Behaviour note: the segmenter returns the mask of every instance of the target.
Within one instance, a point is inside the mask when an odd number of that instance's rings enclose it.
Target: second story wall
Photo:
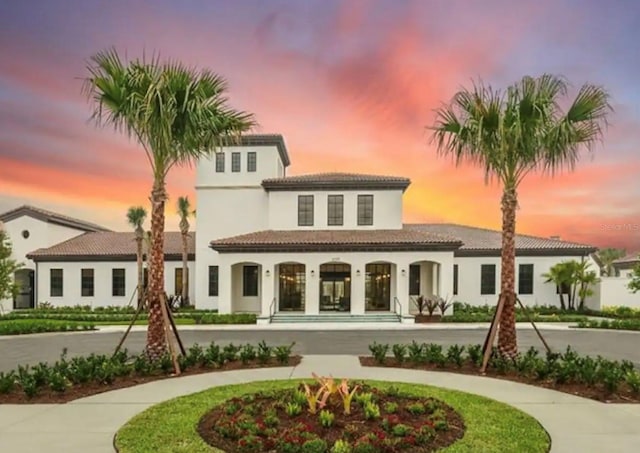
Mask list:
[[[269,192],[269,229],[277,230],[310,229],[402,229],[402,190],[337,190],[335,191],[275,191]],[[358,217],[358,195],[372,196],[373,206],[373,216],[371,224],[362,218],[359,226]],[[307,214],[303,214],[307,221],[299,222],[299,209],[310,210],[309,203],[311,199],[313,204],[312,223]],[[342,223],[339,219],[339,211],[340,195],[342,199]],[[329,197],[333,197],[331,213],[329,207]],[[308,197],[300,201],[300,196]],[[306,206],[299,206],[300,203],[306,203]]]

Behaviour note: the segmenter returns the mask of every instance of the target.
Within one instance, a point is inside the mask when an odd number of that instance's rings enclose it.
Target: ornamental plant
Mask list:
[[[319,420],[322,427],[326,428],[330,428],[333,424],[335,419],[335,415],[331,412],[327,410],[322,410],[319,414]]]
[[[342,398],[344,414],[348,416],[351,412],[351,403],[354,396],[359,388],[359,385],[355,385],[350,391],[348,381],[345,379],[343,379],[340,386],[339,385],[338,390]]]
[[[330,453],[352,453],[352,448],[348,441],[340,439],[334,443],[334,444],[330,451]]]
[[[308,384],[304,383],[305,394],[308,406],[309,413],[313,414],[317,413],[318,408],[323,408],[326,404],[329,394],[325,389],[325,387],[321,386],[314,392]]]

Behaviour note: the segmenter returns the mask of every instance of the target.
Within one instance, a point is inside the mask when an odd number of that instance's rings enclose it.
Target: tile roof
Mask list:
[[[42,221],[56,224],[72,228],[83,231],[91,232],[98,231],[111,231],[99,225],[63,215],[43,209],[27,205],[23,205],[7,212],[0,214],[0,222],[7,222],[25,215]]]
[[[285,142],[283,136],[280,134],[248,134],[240,136],[240,146],[276,146],[284,166],[286,167],[290,165],[290,160]],[[234,143],[231,143],[227,146],[234,146]]]
[[[42,248],[27,254],[27,257],[36,261],[128,261],[136,259],[136,249],[135,234],[131,232],[89,232],[60,243],[48,248]],[[165,260],[180,260],[182,255],[182,242],[180,232],[165,232]],[[190,259],[194,259],[195,253],[195,233],[191,231],[188,244]]]
[[[379,175],[373,175],[350,173],[326,173],[310,174],[267,179],[263,180],[262,185],[266,190],[350,190],[373,189],[400,189],[404,191],[410,184],[410,179],[402,177]]]
[[[640,263],[640,251],[638,252],[628,254],[625,256],[614,261],[613,260],[613,265],[619,265],[617,266],[628,265],[635,265],[636,263]]]
[[[444,224],[405,224],[404,227],[413,230],[448,235],[459,239],[464,243],[456,252],[456,256],[489,255],[499,253],[502,247],[502,238],[501,231],[463,225],[442,223]],[[522,255],[539,255],[586,254],[595,252],[597,249],[593,246],[554,239],[520,234],[516,234],[516,253]]]
[[[460,240],[444,235],[407,229],[387,230],[267,230],[216,240],[210,243],[212,248],[220,252],[242,252],[309,251],[406,250],[453,250],[461,245]]]

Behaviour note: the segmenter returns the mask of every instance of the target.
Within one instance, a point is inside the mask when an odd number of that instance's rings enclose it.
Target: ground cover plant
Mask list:
[[[612,320],[604,319],[600,320],[590,319],[580,321],[577,325],[578,328],[610,329],[613,330],[621,330],[640,331],[640,319],[630,318],[632,319],[610,319]]]
[[[45,403],[64,402],[106,391],[130,386],[172,376],[174,371],[173,362],[168,354],[155,361],[150,361],[145,354],[133,355],[123,350],[113,356],[92,354],[85,357],[68,357],[64,350],[59,360],[52,364],[40,363],[34,366],[20,366],[14,370],[0,373],[0,403]],[[255,346],[250,344],[240,345],[229,344],[221,345],[213,342],[206,346],[195,344],[187,350],[187,354],[178,356],[182,375],[196,374],[205,372],[277,366],[293,366],[299,363],[300,357],[292,354],[293,345],[268,345],[264,341]]]
[[[128,422],[116,435],[115,445],[120,453],[172,453],[177,452],[202,453],[214,451],[232,453],[242,450],[227,448],[222,450],[212,447],[199,435],[199,427],[203,428],[208,416],[217,408],[231,407],[229,411],[237,410],[238,418],[254,411],[261,396],[286,394],[295,395],[301,390],[305,396],[291,396],[292,399],[299,398],[302,409],[298,418],[311,419],[321,433],[337,427],[345,405],[341,401],[332,408],[333,418],[317,406],[315,416],[309,415],[309,405],[304,386],[296,380],[257,382],[247,384],[216,387],[197,393],[170,400],[147,409]],[[440,451],[452,453],[491,451],[497,453],[511,453],[516,452],[539,453],[548,452],[550,444],[547,434],[535,419],[511,406],[476,395],[423,385],[369,381],[347,383],[351,392],[356,384],[361,386],[357,391],[358,395],[374,394],[367,389],[375,388],[378,394],[398,395],[397,408],[394,401],[378,404],[380,415],[376,420],[387,438],[408,440],[408,436],[396,436],[406,431],[410,423],[395,424],[394,416],[398,415],[406,419],[422,417],[428,418],[426,402],[423,415],[420,401],[435,401],[434,405],[447,407],[462,418],[465,429],[464,436]],[[363,441],[359,450],[353,450],[354,441],[332,441],[322,438],[298,449],[286,450],[277,447],[271,451],[325,452],[337,452],[378,451]],[[269,424],[281,427],[289,416],[284,412],[276,411],[276,417],[267,418],[263,413],[262,422],[268,430]],[[368,397],[375,401],[375,396],[358,398],[354,395],[350,405],[354,413],[366,404]],[[451,435],[457,428],[452,419],[445,417],[448,423],[448,430],[435,431],[440,435]],[[247,449],[258,443],[255,437],[248,437],[243,447]],[[317,388],[317,381],[305,380],[310,389]],[[402,401],[416,399],[419,404],[411,405]],[[239,400],[239,409],[227,403]],[[408,411],[412,411],[419,416],[406,415]],[[226,408],[223,417],[234,417],[226,414]],[[412,448],[403,451],[420,451]],[[348,438],[350,430],[343,434]],[[425,428],[425,433],[432,432]]]
[[[85,322],[90,322],[98,324],[127,324],[131,322],[134,317],[134,313],[104,312],[97,311],[91,312],[61,312],[39,311],[21,312],[23,311],[13,311],[13,312],[0,316],[0,323],[7,320],[23,320],[27,319],[38,320],[51,320]],[[256,324],[256,315],[247,313],[227,314],[219,314],[211,312],[186,311],[182,312],[174,313],[174,318],[177,324]],[[148,322],[146,315],[142,314],[137,319],[136,324],[147,324]]]
[[[16,335],[53,332],[90,331],[95,329],[95,323],[87,321],[78,322],[77,321],[38,319],[4,319],[0,316],[0,336],[9,335]]]
[[[640,373],[634,367],[633,362],[609,360],[599,356],[595,358],[578,354],[569,347],[562,353],[541,354],[538,350],[532,347],[524,353],[519,353],[514,360],[502,357],[494,348],[488,364],[487,376],[531,384],[605,402],[619,402],[640,403]],[[372,356],[359,357],[363,366],[377,366],[411,368],[472,374],[478,374],[483,358],[482,345],[453,345],[446,349],[440,344],[419,343],[414,341],[407,345],[392,345],[393,356],[389,356],[390,345],[373,342],[369,347]]]
[[[345,379],[338,381],[331,378],[315,376],[316,382],[311,384],[303,383],[296,388],[260,393],[233,398],[214,408],[201,419],[198,426],[198,432],[208,444],[228,452],[266,452],[273,451],[295,453],[338,451],[350,451],[355,453],[380,452],[429,452],[448,446],[464,435],[465,426],[461,416],[439,399],[413,396],[401,392],[395,388],[382,390],[367,384],[351,383]]]
[[[588,316],[606,316],[604,313],[586,310],[580,311],[566,310],[553,306],[536,305],[536,306],[527,307],[526,312],[519,307],[515,310],[517,322],[526,322],[531,319],[535,322],[577,322],[588,319]],[[476,306],[456,301],[453,305],[454,310],[453,314],[442,318],[442,322],[490,322],[493,318],[496,307],[495,305],[486,305]]]

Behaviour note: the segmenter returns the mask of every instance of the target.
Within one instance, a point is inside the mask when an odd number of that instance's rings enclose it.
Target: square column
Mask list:
[[[440,269],[440,264],[435,262],[431,264],[432,274],[432,293],[435,295],[441,295],[440,287],[439,285],[440,277],[439,279]]]
[[[305,315],[319,315],[320,286],[319,283],[320,279],[319,268],[316,264],[311,265],[307,264],[305,266]]]
[[[271,305],[275,296],[275,279],[277,278],[274,266],[266,264],[264,265],[260,265],[259,269],[261,270],[260,280],[261,284],[261,317],[267,317],[271,315],[270,310],[273,309]],[[275,308],[277,312],[277,306]]]
[[[219,280],[218,305],[218,312],[221,314],[232,314],[232,270],[230,265],[221,260],[218,270],[219,274],[218,276]]]
[[[365,264],[356,262],[351,265],[351,314],[357,315],[361,315],[365,314]]]
[[[409,314],[410,309],[409,296],[409,266],[405,263],[400,262],[395,265],[396,271],[395,275],[396,283],[396,296],[401,306],[403,316]],[[392,298],[391,303],[391,311],[395,312],[396,309],[394,300]]]

